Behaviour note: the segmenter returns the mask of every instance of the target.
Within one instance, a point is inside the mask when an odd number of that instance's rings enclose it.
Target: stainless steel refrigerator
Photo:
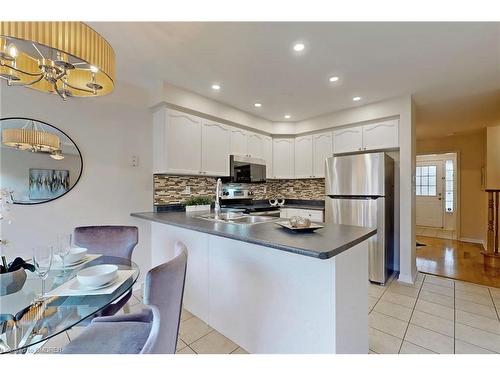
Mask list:
[[[326,170],[325,187],[326,197],[325,206],[326,222],[371,227],[377,227],[377,234],[369,239],[369,281],[384,284],[393,272],[394,252],[394,163],[393,159],[383,152],[335,156],[326,159]]]

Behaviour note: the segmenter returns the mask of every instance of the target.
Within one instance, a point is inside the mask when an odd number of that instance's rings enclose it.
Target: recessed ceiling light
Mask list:
[[[263,106],[262,105],[261,103],[255,103],[254,106],[255,107],[259,108]]]
[[[331,82],[335,82],[339,80],[339,77],[337,76],[333,76],[329,78],[330,83]]]
[[[220,90],[221,86],[218,84],[213,84],[211,87],[212,89],[217,91]]]
[[[305,49],[305,45],[302,43],[295,43],[293,47],[293,50],[297,52],[300,52],[304,50]]]
[[[351,99],[354,101],[360,101],[362,98],[360,96],[356,96]]]
[[[291,117],[291,115],[287,114],[285,114],[284,117],[286,119],[290,119]]]

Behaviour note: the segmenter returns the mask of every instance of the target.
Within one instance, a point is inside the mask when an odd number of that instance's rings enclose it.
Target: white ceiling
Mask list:
[[[293,115],[289,121],[298,121],[349,107],[383,100],[405,94],[413,94],[417,105],[417,135],[421,137],[439,135],[487,125],[494,119],[500,119],[500,23],[222,23],[154,23],[107,22],[90,24],[112,44],[117,56],[117,80],[129,82],[151,88],[164,81],[206,96],[272,121],[282,121],[285,113]],[[295,41],[303,41],[307,47],[302,54],[293,53],[292,46]],[[214,92],[210,86],[215,82],[222,84],[221,92]],[[327,79],[334,74],[340,77],[339,83],[331,84]],[[364,99],[354,104],[352,97],[358,95]],[[262,108],[254,108],[254,102],[262,103]]]

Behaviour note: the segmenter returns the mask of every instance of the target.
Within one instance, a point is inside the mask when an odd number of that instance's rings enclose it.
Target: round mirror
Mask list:
[[[37,120],[26,118],[5,118],[0,120],[1,139],[0,158],[0,187],[11,193],[13,202],[17,204],[39,204],[59,198],[71,190],[77,183],[81,175],[83,167],[83,161],[80,151],[77,146],[69,136],[54,126]]]

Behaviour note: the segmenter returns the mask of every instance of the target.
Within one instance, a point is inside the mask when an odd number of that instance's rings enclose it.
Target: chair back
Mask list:
[[[101,254],[109,256],[113,256],[131,259],[133,250],[138,242],[138,228],[134,226],[84,226],[75,228],[74,233],[74,241],[76,245],[87,248],[89,252]]]
[[[144,296],[144,304],[154,306],[158,309],[160,316],[160,322],[159,333],[150,353],[163,354],[175,354],[178,336],[182,306],[184,288],[187,264],[187,248],[182,242],[176,242],[176,255],[173,259],[150,270],[146,276]]]

